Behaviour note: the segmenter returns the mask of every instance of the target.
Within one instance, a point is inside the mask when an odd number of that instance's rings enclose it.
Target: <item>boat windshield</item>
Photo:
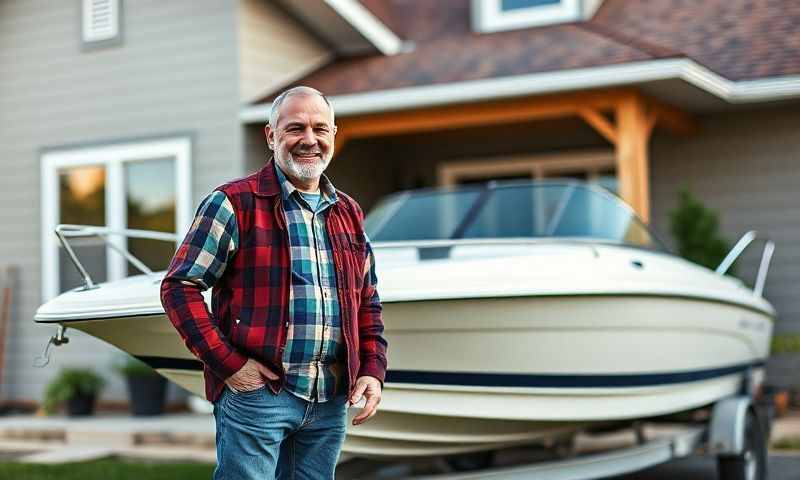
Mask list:
[[[664,246],[635,214],[630,207],[612,194],[600,188],[578,183],[538,183],[490,184],[445,190],[424,190],[399,193],[386,198],[371,211],[365,220],[365,230],[372,241],[412,241],[435,240],[557,237],[600,240],[665,251]]]

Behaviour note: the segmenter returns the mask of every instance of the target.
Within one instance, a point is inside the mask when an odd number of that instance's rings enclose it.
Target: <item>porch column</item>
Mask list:
[[[615,147],[619,193],[622,199],[629,203],[637,213],[647,224],[650,220],[650,198],[648,144],[654,121],[654,117],[649,117],[646,110],[647,106],[643,98],[635,93],[621,98],[616,108],[617,140]]]

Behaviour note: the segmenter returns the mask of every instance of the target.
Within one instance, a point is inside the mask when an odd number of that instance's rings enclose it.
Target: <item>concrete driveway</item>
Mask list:
[[[610,478],[606,480],[717,480],[715,459],[697,456],[687,458],[674,461],[634,474]],[[800,454],[771,454],[769,461],[769,480],[800,480]]]

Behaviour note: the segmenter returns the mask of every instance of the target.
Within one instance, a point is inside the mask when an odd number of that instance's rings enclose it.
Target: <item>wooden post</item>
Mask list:
[[[619,183],[619,191],[621,198],[630,204],[637,213],[645,222],[650,223],[650,196],[648,146],[652,124],[646,110],[646,104],[641,96],[637,94],[632,94],[620,100],[616,109],[617,138],[616,149],[617,172]]]

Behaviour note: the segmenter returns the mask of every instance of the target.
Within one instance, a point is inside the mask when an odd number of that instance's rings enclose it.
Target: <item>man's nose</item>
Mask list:
[[[302,138],[301,139],[302,144],[310,146],[316,145],[317,141],[316,137],[312,128],[308,128],[304,129]]]

